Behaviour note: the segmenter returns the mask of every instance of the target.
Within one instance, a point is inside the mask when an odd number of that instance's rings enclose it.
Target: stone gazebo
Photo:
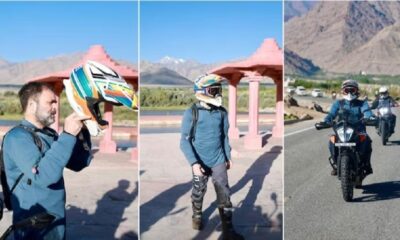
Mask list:
[[[101,45],[95,45],[90,47],[87,53],[83,56],[81,60],[74,65],[62,71],[52,73],[29,80],[32,81],[44,82],[53,86],[56,92],[58,103],[56,121],[52,126],[58,133],[59,129],[59,121],[60,103],[59,98],[64,88],[63,81],[65,79],[69,79],[70,74],[75,67],[82,66],[88,60],[92,60],[110,67],[123,77],[128,83],[132,85],[136,92],[138,91],[138,72],[135,70],[126,66],[121,65],[112,59]],[[109,122],[109,126],[100,142],[100,152],[105,153],[115,153],[117,149],[116,142],[112,140],[113,122],[113,105],[106,103],[104,106],[104,119]],[[133,160],[137,159],[137,147],[132,150],[132,158]],[[133,128],[133,134],[137,135],[137,128]]]
[[[245,60],[241,61],[224,64],[209,72],[225,77],[229,80],[229,120],[230,124],[229,137],[235,139],[239,139],[239,131],[237,125],[237,85],[243,78],[247,78],[249,82],[249,130],[244,139],[246,148],[251,149],[258,149],[262,148],[262,137],[259,133],[259,90],[260,80],[264,77],[270,77],[276,85],[276,110],[275,123],[272,134],[273,137],[283,137],[283,78],[282,74],[283,64],[283,54],[281,50],[274,39],[265,39],[261,46],[258,48],[254,54]]]

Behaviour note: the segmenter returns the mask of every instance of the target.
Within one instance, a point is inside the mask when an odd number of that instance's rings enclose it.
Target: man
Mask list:
[[[197,230],[201,230],[202,226],[202,208],[203,200],[207,187],[208,179],[211,175],[213,182],[216,193],[218,209],[222,223],[223,239],[244,239],[242,236],[234,231],[232,223],[232,204],[230,200],[230,191],[228,181],[227,171],[232,165],[230,152],[231,148],[229,144],[228,133],[229,125],[226,111],[222,106],[222,89],[221,82],[225,79],[217,75],[211,74],[199,77],[194,84],[195,95],[199,102],[195,104],[190,108],[185,111],[182,122],[182,129],[180,147],[192,168],[193,179],[192,180],[192,208],[193,212],[192,219],[192,227]]]
[[[397,107],[400,105],[389,95],[388,88],[385,86],[383,86],[379,88],[379,94],[378,96],[371,105],[371,109],[375,109],[378,108],[387,107],[389,110],[391,118],[391,122],[390,126],[392,127],[391,129],[391,133],[394,133],[396,121],[396,115],[394,115],[391,111],[391,107]]]
[[[365,171],[366,175],[373,173],[370,160],[372,151],[371,144],[371,139],[367,134],[365,124],[360,120],[363,118],[370,119],[373,115],[366,100],[364,101],[358,99],[359,95],[359,88],[358,83],[354,80],[350,80],[343,81],[341,89],[343,97],[343,100],[336,100],[333,104],[327,116],[325,118],[323,122],[330,123],[337,117],[340,110],[344,110],[349,114],[348,118],[349,122],[356,125],[358,133],[366,135],[366,140],[360,143],[359,150],[361,155],[361,159],[365,161],[366,165]],[[337,160],[334,156],[338,154],[334,154],[335,148],[333,143],[329,140],[329,148],[332,160],[334,165],[336,165]],[[334,167],[330,175],[337,175],[337,169],[338,168]]]
[[[82,121],[89,118],[77,116],[74,112],[65,119],[63,131],[60,135],[48,127],[55,122],[57,99],[51,87],[42,83],[32,82],[23,86],[18,93],[24,117],[20,127],[16,127],[9,131],[4,139],[3,150],[3,157],[9,190],[18,181],[11,197],[11,203],[13,210],[13,224],[38,213],[45,212],[55,216],[54,222],[45,229],[37,230],[30,228],[15,231],[15,239],[50,239],[54,240],[65,239],[65,206],[66,196],[63,175],[63,171],[65,167],[75,171],[79,171],[88,166],[92,158],[90,137],[86,129],[82,129],[83,125]],[[39,136],[42,151],[37,145],[34,136]]]

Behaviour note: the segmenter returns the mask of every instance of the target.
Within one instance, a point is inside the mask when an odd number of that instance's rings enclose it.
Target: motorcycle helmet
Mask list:
[[[342,89],[343,98],[349,101],[351,101],[355,99],[359,96],[359,87],[357,81],[350,79],[349,80],[345,80],[342,84],[341,91]]]
[[[226,79],[218,75],[214,74],[207,74],[199,77],[195,80],[194,87],[195,96],[198,100],[214,106],[218,107],[222,106],[222,87],[221,82],[225,81]]]
[[[134,92],[120,75],[108,67],[93,61],[87,61],[84,65],[74,69],[70,75],[69,79],[63,81],[66,91],[67,98],[74,111],[80,115],[90,116],[92,119],[84,121],[84,122],[92,136],[97,136],[108,127],[108,122],[103,119],[98,105],[102,102],[106,102],[115,105],[120,106],[122,105],[135,110],[138,110],[138,100]]]
[[[379,94],[381,98],[387,98],[389,96],[388,89],[386,86],[383,86],[379,88]]]

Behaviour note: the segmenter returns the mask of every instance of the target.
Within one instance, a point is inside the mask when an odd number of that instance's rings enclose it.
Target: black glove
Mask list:
[[[318,130],[329,128],[331,127],[331,124],[330,124],[326,122],[320,122],[315,124],[315,128]]]

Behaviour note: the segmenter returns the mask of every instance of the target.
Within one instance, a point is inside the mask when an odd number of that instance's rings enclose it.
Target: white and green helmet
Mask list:
[[[108,127],[108,122],[102,119],[101,113],[98,105],[102,102],[106,102],[115,105],[122,105],[135,110],[138,110],[138,101],[136,96],[133,91],[122,77],[112,69],[94,61],[87,61],[84,65],[76,68],[70,73],[70,79],[63,81],[66,91],[67,97],[72,108],[81,116],[90,116],[91,120],[86,120],[85,123],[89,130],[92,136],[96,136]]]

